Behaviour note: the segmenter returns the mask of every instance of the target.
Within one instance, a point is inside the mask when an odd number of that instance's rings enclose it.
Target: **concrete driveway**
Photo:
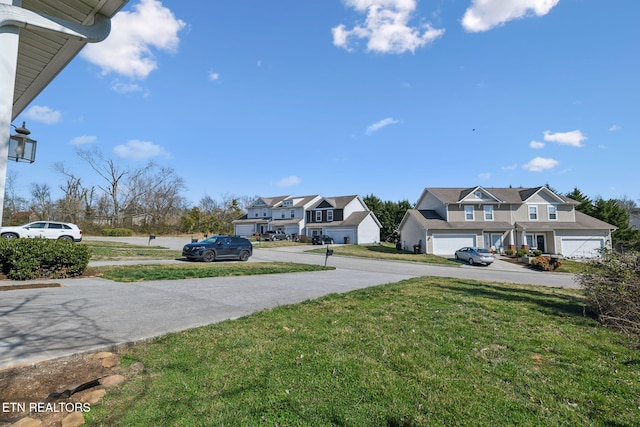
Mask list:
[[[63,287],[3,291],[0,300],[0,368],[143,341],[163,334],[236,318],[264,309],[295,303],[333,293],[339,293],[426,275],[533,284],[538,285],[575,287],[572,275],[503,269],[495,265],[487,267],[455,267],[333,256],[328,258],[328,264],[337,268],[330,271],[253,276],[128,283],[118,283],[98,278],[30,281],[25,283],[61,283]],[[271,261],[286,261],[316,264],[325,264],[325,255],[303,253],[308,247],[299,246],[266,249],[256,248],[250,262]],[[151,243],[178,250],[186,243],[184,239],[159,238]],[[148,239],[128,238],[129,242],[146,244]],[[12,283],[3,281],[0,286]]]

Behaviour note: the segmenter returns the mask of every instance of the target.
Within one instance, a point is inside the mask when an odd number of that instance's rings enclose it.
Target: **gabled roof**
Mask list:
[[[555,193],[546,187],[524,188],[500,188],[498,187],[486,188],[478,186],[470,188],[457,188],[453,187],[445,188],[425,188],[423,195],[428,192],[440,199],[444,203],[449,204],[462,203],[465,197],[475,191],[479,190],[486,194],[490,195],[499,203],[510,203],[519,204],[523,203],[537,193],[544,191],[556,198],[562,203],[574,204],[578,203],[572,199]]]
[[[20,26],[20,33],[15,87],[13,98],[12,120],[16,118],[47,85],[53,80],[87,43],[71,31],[67,34],[45,30],[40,27],[20,22],[20,18],[12,16],[17,9],[5,7],[4,15],[15,25]],[[68,21],[79,26],[77,30],[89,34],[95,29],[89,27],[95,24],[96,39],[107,36],[109,27],[108,19],[113,17],[129,0],[22,0],[22,7],[24,14],[32,16],[31,11],[40,16],[39,22],[51,22],[50,18]],[[0,13],[1,19],[4,13]]]
[[[287,200],[298,200],[291,206],[287,206],[287,208],[294,207],[302,207],[316,198],[321,196],[317,195],[311,195],[307,196],[288,196],[276,203],[273,207],[283,207],[282,204]]]
[[[315,209],[321,207],[331,207],[339,209],[342,209],[352,201],[359,197],[356,195],[351,195],[349,196],[325,197],[318,201],[315,205],[310,208]]]
[[[275,206],[282,201],[290,196],[286,195],[286,196],[264,197],[259,197],[257,201],[248,208],[252,208],[257,206],[261,206],[263,205],[256,202],[261,201],[268,207],[273,207]]]
[[[368,216],[371,216],[379,227],[381,227],[380,223],[374,214],[370,211],[358,211],[350,214],[345,220],[341,221],[336,221],[329,223],[324,223],[321,225],[325,228],[342,227],[346,227],[357,226],[363,222]]]

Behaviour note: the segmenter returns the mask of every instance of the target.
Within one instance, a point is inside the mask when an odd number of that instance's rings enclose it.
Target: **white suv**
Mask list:
[[[37,221],[18,226],[12,226],[0,227],[0,237],[8,239],[19,238],[34,238],[59,239],[80,242],[82,239],[82,232],[77,225],[71,223],[67,223],[48,221]]]

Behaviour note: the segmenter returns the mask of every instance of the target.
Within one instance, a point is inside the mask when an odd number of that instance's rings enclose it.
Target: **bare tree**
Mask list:
[[[110,221],[112,226],[117,226],[122,223],[120,197],[120,186],[124,178],[131,173],[129,170],[123,168],[112,159],[106,158],[96,147],[91,150],[86,150],[78,149],[76,152],[81,159],[87,162],[90,166],[107,183],[97,186],[108,196],[110,203]]]
[[[4,219],[8,219],[14,214],[28,210],[28,203],[26,199],[20,196],[17,188],[18,174],[16,170],[9,170],[7,173],[5,184],[6,189],[3,214],[5,217],[1,223],[5,223]]]
[[[62,220],[70,222],[76,222],[90,212],[90,205],[86,205],[92,201],[89,196],[93,194],[93,188],[90,189],[84,188],[81,182],[81,178],[78,177],[61,163],[54,163],[54,170],[66,177],[66,183],[58,187],[64,192],[64,197],[58,200],[56,204],[57,208]]]
[[[31,208],[36,214],[39,219],[43,220],[47,220],[51,219],[52,205],[49,185],[45,183],[44,184],[32,183],[31,186],[31,193],[32,199],[31,204]]]

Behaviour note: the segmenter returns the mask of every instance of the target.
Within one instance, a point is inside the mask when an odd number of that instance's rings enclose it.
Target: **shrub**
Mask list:
[[[522,248],[517,250],[516,255],[518,257],[522,257],[528,254],[528,251]]]
[[[506,254],[504,255],[511,256],[514,254],[514,250],[512,249],[507,249],[503,252]]]
[[[134,234],[133,230],[125,228],[113,228],[109,229],[102,229],[101,232],[102,236],[117,237],[126,237],[131,236]]]
[[[89,247],[85,245],[80,245],[64,240],[51,240],[39,239],[22,239],[10,240],[0,239],[0,263],[3,272],[9,279],[18,280],[25,280],[41,278],[61,278],[77,276],[82,274],[87,266],[91,255]]]
[[[298,241],[301,243],[308,243],[310,242],[310,238],[308,236],[304,235],[300,235]]]
[[[543,252],[540,250],[536,250],[532,251],[532,253],[534,257],[539,257],[541,256]]]
[[[620,253],[606,251],[602,259],[588,262],[582,272],[577,275],[578,281],[584,290],[588,306],[596,315],[599,322],[613,328],[635,334],[640,336],[640,253],[636,252]]]

